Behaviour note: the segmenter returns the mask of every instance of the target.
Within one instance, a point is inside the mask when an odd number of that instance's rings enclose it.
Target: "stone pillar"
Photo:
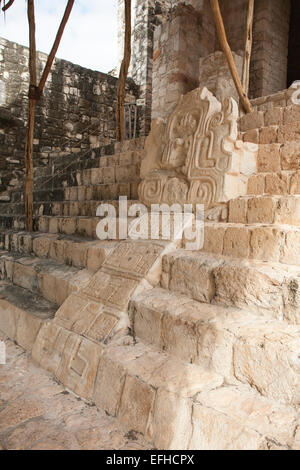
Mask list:
[[[152,118],[167,118],[173,110],[179,100],[180,96],[198,87],[198,65],[200,56],[208,53],[202,41],[201,27],[202,19],[201,14],[191,6],[181,5],[173,9],[167,22],[156,28],[154,35],[153,76],[153,87]]]
[[[254,43],[252,60],[250,78],[250,91],[251,97],[258,97],[272,94],[287,87],[287,72],[288,50],[289,33],[290,11],[290,0],[261,0],[256,3],[254,23]]]

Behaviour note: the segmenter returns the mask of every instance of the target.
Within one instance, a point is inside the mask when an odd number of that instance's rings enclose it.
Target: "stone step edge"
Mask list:
[[[55,315],[57,309],[56,305],[46,300],[42,297],[18,286],[16,286],[11,283],[0,281],[0,330],[24,349],[31,352],[34,343],[40,329],[43,324]],[[49,308],[47,316],[44,311],[39,314],[38,309],[42,304]],[[38,308],[34,313],[30,312],[34,304]],[[22,304],[25,298],[30,307],[28,308]],[[10,292],[7,293],[8,288]]]
[[[0,249],[14,253],[33,255],[39,258],[46,259],[51,259],[76,268],[86,268],[92,272],[97,272],[101,267],[104,261],[116,244],[114,241],[88,240],[84,237],[71,237],[61,234],[49,234],[41,232],[37,232],[29,233],[24,231],[18,232],[8,230],[0,235]]]
[[[87,285],[94,273],[85,269],[68,266],[61,262],[54,261],[50,259],[44,259],[28,255],[20,254],[14,254],[10,252],[0,251],[0,264],[2,280],[8,281],[33,293],[36,293],[43,297],[47,300],[57,305],[61,305],[72,292],[76,292]]]

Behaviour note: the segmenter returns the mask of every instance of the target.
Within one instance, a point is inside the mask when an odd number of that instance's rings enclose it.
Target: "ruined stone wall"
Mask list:
[[[56,59],[45,88],[43,96],[37,107],[34,141],[34,157],[36,165],[48,164],[50,156],[59,156],[66,153],[82,151],[95,147],[111,143],[115,138],[115,111],[117,79],[109,75],[87,69],[63,60]],[[0,167],[2,183],[6,173],[10,176],[14,174],[17,180],[24,167],[25,128],[27,117],[27,99],[29,75],[28,70],[28,48],[0,38]],[[40,74],[47,58],[46,54],[38,53],[38,68]],[[134,93],[134,87],[128,86],[128,93]]]

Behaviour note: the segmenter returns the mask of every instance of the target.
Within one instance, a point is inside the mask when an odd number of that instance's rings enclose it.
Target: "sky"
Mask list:
[[[117,64],[117,6],[118,0],[75,0],[72,12],[64,33],[57,55],[59,57],[88,68],[106,73],[112,70]],[[35,0],[36,30],[36,36],[37,50],[42,52],[49,53],[68,0]],[[0,37],[28,46],[27,0],[15,0],[14,4],[7,10],[6,15],[0,14]]]

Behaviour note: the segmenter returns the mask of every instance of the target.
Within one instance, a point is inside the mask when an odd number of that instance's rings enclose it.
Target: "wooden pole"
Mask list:
[[[119,79],[118,81],[117,94],[116,125],[116,136],[117,140],[122,142],[124,140],[125,128],[124,111],[125,95],[126,81],[131,58],[131,0],[125,0],[125,30],[124,53],[124,57],[121,65]]]
[[[72,8],[74,4],[74,0],[68,0],[64,15],[56,36],[53,46],[47,60],[39,85],[37,86],[36,46],[35,33],[35,21],[34,0],[28,0],[29,41],[30,45],[29,58],[29,68],[30,76],[29,97],[28,120],[26,133],[25,156],[25,172],[26,176],[25,185],[25,205],[26,231],[33,231],[33,149],[34,131],[36,104],[40,98],[50,71],[66,25],[70,15]]]
[[[9,8],[11,7],[14,2],[14,0],[9,0],[9,2],[5,5],[3,6],[2,11],[4,12]],[[1,4],[1,0],[0,1],[0,6]]]
[[[25,188],[25,205],[26,227],[26,231],[33,231],[33,149],[34,127],[35,118],[36,100],[35,94],[36,90],[37,82],[36,55],[35,24],[34,0],[28,0],[28,12],[29,34],[29,71],[30,75],[29,96],[28,121],[26,134],[25,155],[25,171],[26,175]]]
[[[67,23],[72,10],[74,4],[74,0],[68,0],[64,15],[59,28],[52,48],[47,60],[38,88],[38,92],[41,94],[43,90],[50,71],[55,57],[60,43],[61,41],[64,30]]]
[[[224,24],[222,17],[218,0],[210,0],[211,5],[216,26],[218,36],[220,44],[226,57],[236,88],[240,97],[241,102],[244,109],[247,113],[251,113],[253,111],[249,100],[247,95],[243,89],[241,81],[234,60],[233,55],[227,40]]]
[[[243,90],[247,96],[249,91],[250,71],[250,65],[252,49],[253,41],[253,32],[254,10],[255,0],[249,0],[247,18],[246,40],[245,47],[245,51],[243,69],[243,84],[242,82]]]

